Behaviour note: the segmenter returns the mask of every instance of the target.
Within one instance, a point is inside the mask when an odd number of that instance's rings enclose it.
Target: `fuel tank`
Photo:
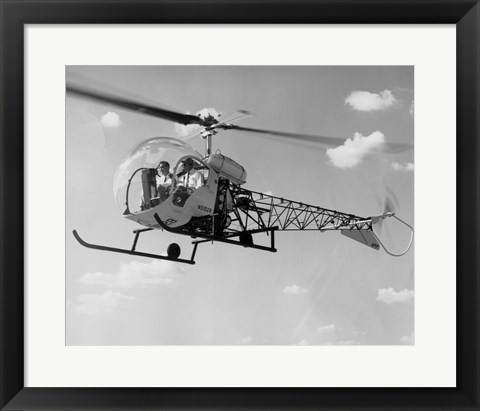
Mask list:
[[[223,177],[228,179],[235,184],[239,184],[240,185],[245,183],[247,179],[247,173],[245,169],[239,164],[233,160],[219,153],[210,155],[206,161],[206,163]]]

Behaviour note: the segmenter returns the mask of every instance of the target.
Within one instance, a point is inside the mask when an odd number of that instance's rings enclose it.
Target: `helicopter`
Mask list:
[[[130,249],[115,248],[86,242],[75,229],[72,234],[82,246],[93,249],[194,265],[198,246],[203,243],[217,242],[276,253],[275,234],[279,231],[339,231],[347,237],[375,250],[382,249],[390,255],[397,257],[407,254],[412,245],[414,228],[396,215],[390,202],[386,202],[383,213],[375,216],[363,217],[244,188],[247,181],[247,172],[244,167],[231,158],[212,148],[213,137],[221,131],[234,130],[331,145],[340,143],[336,137],[310,135],[238,126],[234,123],[251,116],[250,111],[240,110],[224,120],[210,113],[184,114],[177,111],[147,104],[131,99],[74,85],[67,84],[66,91],[70,95],[112,105],[138,113],[188,126],[193,125],[199,128],[195,133],[182,140],[171,137],[156,137],[147,139],[136,146],[125,156],[118,168],[114,178],[114,194],[124,217],[143,227],[133,230],[134,238]],[[171,243],[164,254],[147,253],[136,250],[140,234],[157,229],[193,238],[190,258],[181,258],[181,249],[177,243]],[[386,248],[380,239],[377,231],[388,218],[396,219],[409,230],[410,238],[406,247],[401,253],[395,253]],[[199,135],[205,142],[205,154],[201,154],[188,144],[188,140]],[[410,144],[388,143],[389,149],[395,152],[411,149]],[[270,238],[266,245],[256,240],[263,234]]]

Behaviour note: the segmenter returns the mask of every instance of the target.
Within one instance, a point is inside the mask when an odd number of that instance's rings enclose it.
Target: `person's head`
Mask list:
[[[184,170],[188,172],[189,171],[193,168],[193,162],[192,158],[188,158],[182,162]]]
[[[161,174],[166,175],[168,174],[170,170],[170,166],[168,162],[166,161],[162,161],[159,163],[159,167]]]

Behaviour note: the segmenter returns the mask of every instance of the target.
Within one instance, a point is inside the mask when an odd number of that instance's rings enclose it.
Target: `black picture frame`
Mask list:
[[[62,409],[66,410],[81,409],[242,410],[314,410],[334,409],[351,410],[479,410],[479,352],[478,348],[479,244],[479,118],[480,6],[478,0],[325,0],[270,0],[249,1],[233,0],[167,0],[109,1],[0,0],[1,34],[1,102],[1,133],[0,144],[1,162],[0,279],[1,299],[0,406],[2,410]],[[24,60],[24,24],[163,24],[181,23],[214,24],[321,24],[456,24],[457,48],[457,250],[457,388],[157,388],[24,388],[24,210]],[[451,217],[446,211],[445,225]]]

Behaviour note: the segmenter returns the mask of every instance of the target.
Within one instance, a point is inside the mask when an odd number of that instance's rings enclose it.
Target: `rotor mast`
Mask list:
[[[205,157],[209,157],[212,153],[212,136],[218,132],[215,130],[209,129],[207,129],[201,133],[202,138],[205,140]]]
[[[206,138],[206,155],[208,158],[211,154],[212,148],[212,134],[213,133],[209,132]]]

